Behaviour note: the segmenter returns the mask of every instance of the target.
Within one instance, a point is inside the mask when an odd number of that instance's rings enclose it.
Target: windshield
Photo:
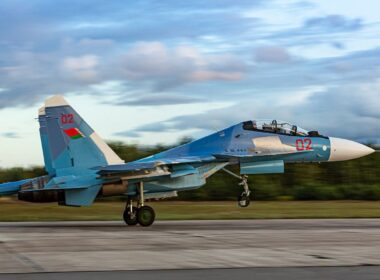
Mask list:
[[[275,120],[258,120],[254,121],[248,121],[243,123],[243,129],[248,130],[252,130],[268,132],[284,134],[289,135],[305,136],[309,136],[309,132],[295,125],[293,125],[285,121]]]

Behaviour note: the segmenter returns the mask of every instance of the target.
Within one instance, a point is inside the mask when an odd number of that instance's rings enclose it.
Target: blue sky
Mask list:
[[[148,145],[159,143],[171,144],[183,136],[200,137],[219,129],[244,120],[261,118],[285,119],[309,130],[319,130],[322,134],[380,143],[380,3],[374,0],[348,1],[274,1],[270,0],[116,1],[87,0],[83,1],[1,0],[0,8],[0,166],[42,165],[42,156],[38,135],[37,110],[45,98],[57,93],[63,94],[99,134],[108,139]]]

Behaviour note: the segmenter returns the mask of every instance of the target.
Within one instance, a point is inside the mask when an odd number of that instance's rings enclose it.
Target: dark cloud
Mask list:
[[[254,57],[255,61],[259,62],[270,63],[285,63],[290,62],[292,58],[291,56],[285,48],[278,46],[263,46],[256,48],[254,51]]]
[[[129,106],[151,106],[170,105],[187,104],[204,102],[205,100],[200,98],[192,97],[163,94],[156,94],[154,95],[144,96],[132,99],[122,100],[119,102],[115,102],[114,105]]]
[[[339,42],[332,42],[331,44],[334,48],[339,49],[341,50],[345,48],[345,45],[343,43]]]
[[[15,132],[2,132],[4,133],[0,133],[0,137],[1,136],[5,138],[15,139],[20,138],[19,134]]]
[[[243,111],[247,108],[247,105],[242,105],[239,110],[239,106],[234,106],[227,108],[223,109],[211,110],[204,113],[198,114],[175,117],[166,121],[157,122],[146,125],[140,126],[134,129],[133,132],[139,135],[144,132],[146,133],[169,132],[180,132],[185,131],[191,129],[191,130],[214,131],[222,128],[228,125],[232,125],[233,123],[241,121],[244,118],[242,117],[247,115],[247,111]],[[118,135],[123,135],[128,137],[128,132],[122,132]]]
[[[368,50],[349,53],[345,56],[308,60],[297,57],[297,59],[293,59],[292,63],[282,64],[278,63],[272,66],[267,64],[266,67],[258,67],[254,68],[254,74],[249,76],[249,80],[241,82],[239,86],[249,88],[251,93],[260,94],[262,91],[264,96],[269,93],[275,97],[281,95],[283,91],[288,92],[290,89],[297,90],[304,87],[317,86],[326,86],[330,87],[334,86],[349,85],[355,86],[360,83],[371,83],[378,79],[380,71],[380,61],[378,58],[380,55],[380,47]]]
[[[118,136],[132,138],[136,138],[140,137],[141,134],[139,132],[135,131],[122,131],[124,132],[118,132],[113,134],[116,136]]]
[[[377,93],[380,87],[379,83],[364,84],[353,87],[344,86],[337,88],[332,88],[322,92],[316,93],[309,98],[302,107],[308,112],[307,122],[314,127],[319,127],[328,135],[365,141],[366,140],[375,139],[380,142],[380,115],[377,109],[380,105],[380,99]]]
[[[328,15],[321,17],[313,17],[305,19],[303,23],[299,27],[286,29],[277,32],[273,32],[270,34],[265,34],[259,39],[274,41],[283,45],[294,46],[305,46],[310,45],[314,46],[318,44],[326,44],[331,45],[335,48],[342,49],[342,43],[337,43],[337,40],[345,38],[346,34],[357,32],[363,30],[366,26],[361,18],[351,18],[341,15]]]
[[[35,0],[25,3],[21,0],[3,0],[0,4],[0,10],[10,13],[15,16],[21,15],[31,17],[60,21],[64,19],[68,20],[83,19],[109,19],[112,15],[116,19],[123,19],[125,14],[131,15],[135,14],[141,16],[142,12],[151,13],[159,13],[164,12],[168,13],[173,12],[187,12],[195,10],[210,10],[231,9],[235,8],[239,10],[261,5],[268,1],[260,0],[210,0],[206,3],[201,0],[196,0],[184,2],[179,5],[177,1],[173,0],[157,1],[152,0],[134,1],[127,4],[122,0],[107,1],[105,0],[84,0],[80,1],[72,0],[62,0],[54,2],[48,2],[41,0]]]
[[[339,61],[341,62],[331,63],[328,67],[329,69],[336,73],[338,73],[343,74],[354,70],[352,63],[351,63],[348,61]]]
[[[354,87],[349,87],[331,88],[324,91],[314,93],[303,101],[291,103],[274,103],[270,104],[264,103],[257,103],[253,105],[248,102],[241,102],[230,107],[215,110],[211,110],[204,113],[177,117],[161,122],[139,127],[134,130],[135,133],[148,132],[182,132],[187,128],[192,130],[197,129],[202,130],[206,134],[249,119],[280,119],[287,120],[308,130],[319,130],[323,135],[347,138],[357,140],[366,141],[375,139],[380,142],[380,115],[378,109],[380,106],[380,99],[378,95],[380,88],[380,83],[376,83],[369,85],[362,85]]]
[[[141,133],[147,132],[151,133],[155,133],[166,132],[175,131],[175,129],[171,127],[168,123],[164,122],[161,122],[157,123],[153,123],[140,126],[134,130],[124,131],[119,132],[115,133],[115,136],[120,136],[125,137],[136,138],[141,136]]]
[[[360,83],[365,81],[370,82],[378,79],[380,70],[380,61],[378,58],[380,55],[380,47],[375,47],[377,48],[367,50],[354,52],[342,57],[320,60],[320,65],[329,68],[340,75],[336,77],[339,78],[341,83],[342,78],[346,81],[343,83]]]
[[[141,132],[167,132],[172,130],[175,128],[171,128],[170,124],[170,120],[169,122],[166,122],[152,123],[140,126],[136,131]]]
[[[349,19],[341,15],[329,15],[322,17],[315,17],[307,19],[304,23],[304,27],[307,29],[321,30],[329,32],[350,31],[360,30],[363,26],[362,19],[359,18]]]
[[[245,18],[231,11],[225,12],[208,13],[195,11],[194,13],[173,14],[155,14],[147,20],[147,17],[138,18],[121,21],[117,24],[106,24],[103,26],[91,26],[83,28],[72,28],[68,27],[66,31],[76,38],[85,37],[100,39],[108,39],[125,43],[132,43],[138,41],[179,40],[177,39],[190,40],[197,40],[203,36],[228,36],[238,38],[240,34],[254,27],[258,20],[253,18]]]
[[[102,0],[86,1],[63,0],[58,2],[51,2],[34,0],[27,3],[18,0],[10,1],[4,1],[0,2],[0,30],[2,37],[1,41],[13,44],[30,43],[29,47],[43,49],[47,46],[56,47],[60,39],[69,37],[77,39],[87,38],[96,39],[109,39],[119,42],[149,41],[156,40],[183,38],[196,38],[203,35],[226,34],[238,34],[252,27],[256,20],[240,16],[240,12],[248,8],[256,7],[269,1],[258,0],[254,1],[231,1],[227,0],[217,1],[192,1],[180,4],[174,1],[134,1],[127,4],[123,1],[106,1]]]

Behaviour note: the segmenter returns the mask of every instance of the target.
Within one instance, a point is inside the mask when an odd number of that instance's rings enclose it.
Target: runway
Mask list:
[[[16,274],[0,274],[0,280],[48,280],[52,279],[57,280],[101,280],[105,279],[110,280],[132,279],[145,280],[155,280],[159,279],[170,280],[191,280],[196,279],[219,280],[244,279],[267,280],[315,280],[320,279],[327,280],[331,279],[354,280],[378,280],[380,273],[380,267],[303,267],[293,268],[285,267],[283,268],[244,268],[222,269],[173,270],[158,270],[136,271],[118,271],[96,272],[72,272],[50,273]]]
[[[175,269],[185,279],[187,269],[205,269],[211,273],[220,273],[215,268],[241,268],[236,270],[243,275],[252,268],[263,273],[280,271],[284,273],[293,269],[301,269],[300,277],[312,269],[318,270],[325,266],[342,271],[342,275],[351,274],[333,266],[364,266],[359,268],[370,272],[375,270],[378,280],[380,267],[372,267],[380,264],[380,219],[333,219],[329,220],[260,220],[206,221],[159,221],[150,228],[128,227],[121,222],[55,222],[21,223],[0,223],[0,273],[74,272],[89,271],[102,271],[109,274],[108,279],[119,279],[111,276],[120,273],[147,273],[148,280],[151,272],[138,272],[138,270],[158,270]],[[22,275],[0,274],[0,279],[24,279]],[[84,273],[79,279],[86,279]],[[356,268],[347,268],[349,271]]]

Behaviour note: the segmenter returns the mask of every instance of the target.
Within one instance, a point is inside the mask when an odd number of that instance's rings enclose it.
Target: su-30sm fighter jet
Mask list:
[[[320,162],[349,160],[371,154],[374,150],[364,145],[348,140],[323,136],[316,131],[307,131],[297,126],[281,121],[254,120],[242,122],[190,143],[135,161],[126,163],[111,149],[61,96],[55,96],[46,100],[44,105],[39,111],[40,134],[46,170],[48,175],[0,185],[0,195],[10,195],[17,194],[19,200],[34,202],[56,202],[60,205],[71,206],[90,206],[97,197],[116,196],[127,196],[127,202],[123,217],[126,224],[133,225],[149,226],[155,221],[155,211],[144,203],[146,199],[158,199],[176,196],[178,191],[200,188],[210,176],[221,170],[240,179],[243,190],[237,201],[240,207],[248,207],[250,200],[250,191],[247,181],[247,175],[255,174],[284,173],[284,163],[303,162]],[[239,165],[241,174],[235,174],[226,168],[231,165]]]

